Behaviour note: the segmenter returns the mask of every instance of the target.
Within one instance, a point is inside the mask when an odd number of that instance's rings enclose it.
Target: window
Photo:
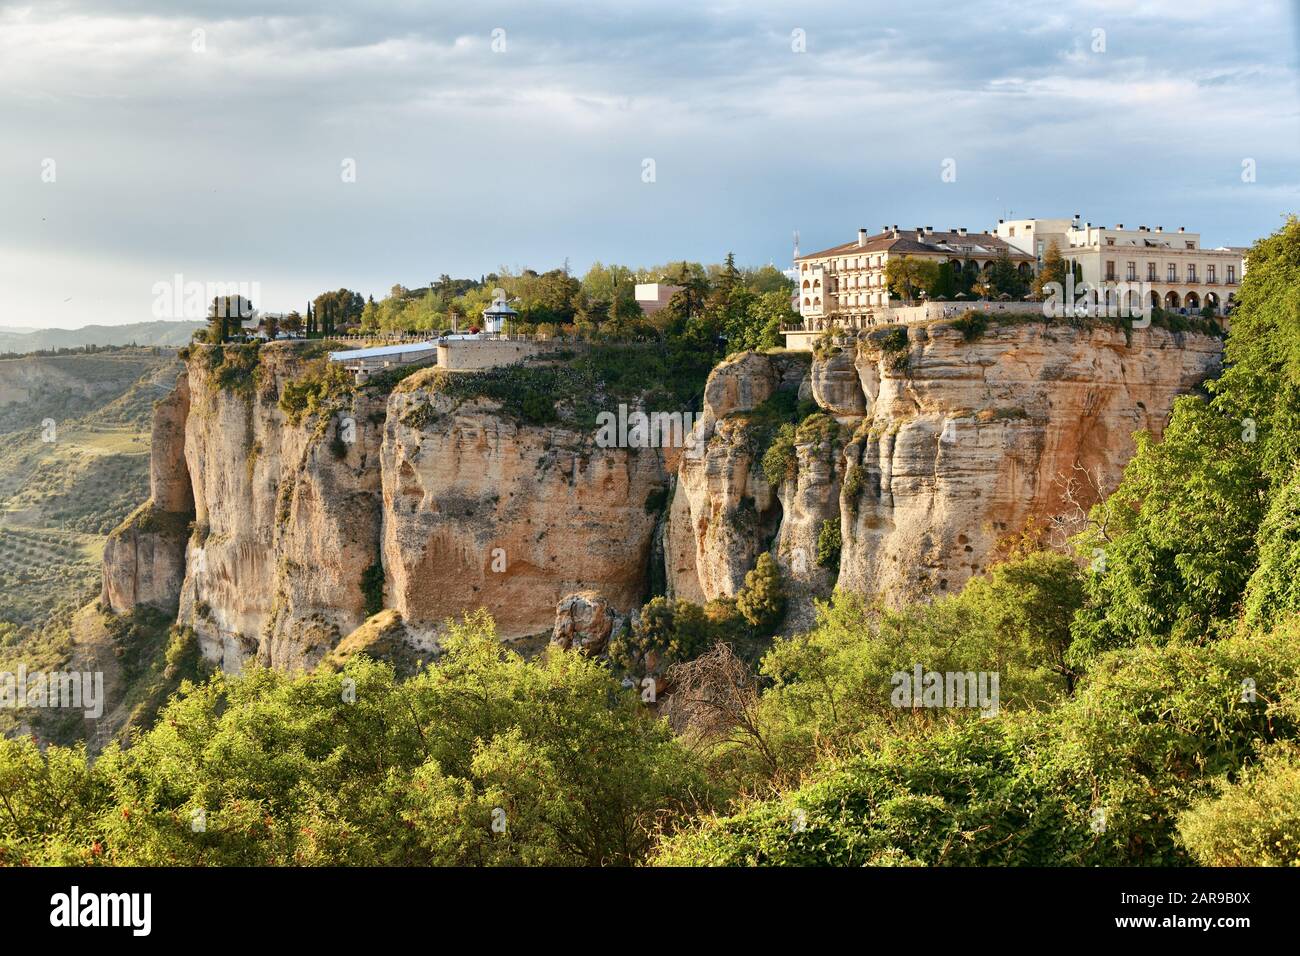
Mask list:
[[[1177,265],[1172,263],[1167,266],[1167,281],[1173,282],[1177,282]]]
[[[1195,249],[1195,241],[1186,241],[1186,249]]]
[[[1114,238],[1108,237],[1106,240],[1106,246],[1114,246],[1115,242]]]
[[[1157,277],[1157,264],[1153,262],[1149,262],[1147,265],[1147,281],[1156,281]]]
[[[1230,284],[1235,283],[1235,265],[1229,265],[1226,267],[1227,273],[1227,282]]]
[[[1133,282],[1136,278],[1136,263],[1131,261],[1127,263],[1126,279]]]
[[[1106,261],[1106,280],[1110,281],[1114,281],[1116,277],[1115,270],[1115,261]]]
[[[1188,264],[1187,279],[1188,282],[1193,283],[1197,281],[1196,276],[1196,264],[1191,263]]]
[[[1015,228],[1016,227],[1013,226],[1009,227],[1009,231],[1008,235],[1011,237],[1015,237]]]
[[[1214,283],[1217,281],[1216,274],[1216,264],[1209,264],[1207,267],[1207,282]]]

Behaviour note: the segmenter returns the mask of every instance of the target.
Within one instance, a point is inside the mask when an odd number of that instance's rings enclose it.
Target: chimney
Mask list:
[[[934,231],[932,226],[928,225],[924,227],[927,235],[932,235]]]
[[[1154,228],[1156,233],[1162,233],[1163,231],[1163,227],[1161,224]]]
[[[858,238],[857,243],[859,247],[865,246],[867,238],[867,230],[864,228],[858,228]]]
[[[963,237],[967,235],[967,231],[966,227],[960,227],[957,231],[959,235]]]
[[[1177,229],[1179,233],[1184,233],[1185,231],[1185,227],[1181,226]]]
[[[1002,225],[1003,224],[1005,220],[999,217],[998,221],[998,225]]]
[[[881,228],[881,234],[887,234],[890,230],[889,224],[884,224]]]
[[[1125,228],[1124,227],[1123,223],[1118,223],[1116,227],[1117,230],[1122,230]]]

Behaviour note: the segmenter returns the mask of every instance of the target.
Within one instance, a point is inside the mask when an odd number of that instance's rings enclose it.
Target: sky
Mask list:
[[[580,275],[595,261],[647,266],[681,259],[789,266],[795,229],[805,252],[827,247],[887,224],[988,229],[1000,218],[1080,216],[1096,224],[1150,224],[1201,232],[1205,245],[1248,245],[1300,209],[1300,85],[1295,4],[1188,0],[932,3],[621,0],[614,2],[298,2],[294,0],[55,0],[0,2],[0,326],[63,327],[189,317],[173,286],[244,283],[260,309],[300,309],[321,290],[345,287],[380,297],[395,283],[417,288],[440,276],[568,266]]]

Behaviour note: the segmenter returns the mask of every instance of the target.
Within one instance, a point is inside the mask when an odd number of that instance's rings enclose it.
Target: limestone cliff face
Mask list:
[[[674,595],[699,603],[716,597],[734,597],[761,552],[766,551],[779,526],[780,510],[776,493],[765,478],[761,466],[762,449],[753,442],[753,432],[745,415],[767,401],[779,388],[798,390],[807,372],[807,362],[799,355],[768,356],[756,353],[741,353],[716,367],[706,383],[703,412],[679,461],[676,491],[672,505],[666,545],[669,588]]]
[[[185,427],[190,401],[187,375],[182,372],[170,394],[155,405],[152,429],[150,472],[150,499],[110,535],[105,545],[101,602],[116,614],[128,611],[135,605],[148,605],[175,612],[185,572],[185,544],[194,504],[184,450]]]
[[[881,347],[889,340],[879,335],[860,341],[855,361],[867,401],[864,423],[845,449],[846,489],[841,505],[844,546],[839,585],[897,600],[956,590],[988,565],[1000,537],[1023,530],[1032,519],[1047,519],[1070,511],[1063,499],[1072,480],[1084,507],[1113,490],[1134,450],[1134,431],[1163,432],[1175,398],[1190,391],[1219,367],[1222,343],[1215,338],[1154,328],[1133,331],[1129,342],[1122,330],[1106,327],[1087,329],[1036,324],[995,326],[970,343],[958,328],[943,323],[910,329],[905,350]]]
[[[797,469],[781,486],[775,554],[796,599],[837,586],[901,601],[958,590],[969,577],[987,568],[1000,539],[1070,510],[1063,499],[1071,479],[1084,506],[1113,489],[1134,449],[1133,431],[1162,432],[1174,400],[1218,370],[1222,343],[1210,337],[1155,329],[1135,330],[1129,343],[1122,330],[1037,324],[995,325],[971,341],[949,322],[929,325],[875,330],[815,358],[805,383],[820,407],[839,423],[838,434],[796,443]],[[697,600],[731,595],[762,541],[739,547],[711,525],[762,478],[716,421],[738,406],[731,405],[696,426],[701,448],[683,458],[672,512],[670,580],[675,593]],[[753,356],[718,367],[713,376],[750,380],[710,384],[710,391],[759,400],[770,391],[782,358]],[[824,521],[839,519],[843,544],[838,575],[816,565],[817,535]]]
[[[595,448],[591,435],[559,425],[531,426],[514,421],[485,399],[457,403],[434,387],[431,373],[419,373],[399,386],[390,399],[381,454],[383,525],[382,545],[388,600],[415,632],[432,635],[445,618],[486,606],[505,637],[536,635],[553,627],[557,601],[571,592],[594,589],[624,614],[645,600],[656,515],[647,503],[667,485],[668,473],[657,449]]]
[[[155,500],[174,503],[192,488],[193,536],[181,535],[172,573],[142,587],[143,567],[155,559],[150,542],[126,535],[106,553],[104,578],[109,607],[120,614],[155,591],[168,593],[182,623],[195,629],[205,656],[232,673],[250,659],[287,671],[314,667],[379,609],[397,613],[384,632],[398,632],[412,654],[428,656],[446,619],[485,606],[506,639],[550,632],[558,600],[571,592],[596,589],[612,607],[625,614],[645,601],[658,514],[652,503],[669,485],[668,450],[597,448],[593,434],[559,425],[533,426],[514,421],[489,400],[452,400],[420,372],[392,391],[365,387],[324,413],[293,420],[280,408],[280,395],[309,369],[302,347],[279,343],[261,347],[254,366],[232,375],[209,346],[196,349],[154,443]]]
[[[265,665],[288,670],[312,667],[366,617],[363,572],[377,562],[380,520],[378,458],[384,404],[361,393],[350,406],[332,414],[292,423],[277,403],[285,384],[304,373],[303,363],[291,347],[275,345],[262,348],[253,381],[223,388],[200,350],[190,364],[192,411],[187,420],[185,450],[194,490],[196,533],[189,543],[179,615],[197,631],[205,656],[234,672],[253,655]]]
[[[509,640],[551,632],[561,598],[590,590],[615,615],[627,615],[647,599],[661,553],[670,593],[698,602],[735,595],[761,552],[773,551],[793,599],[788,629],[808,623],[811,600],[837,585],[899,601],[954,591],[993,560],[1000,538],[1064,511],[1066,483],[1074,476],[1084,505],[1116,484],[1139,429],[1162,432],[1173,401],[1218,368],[1221,344],[1215,339],[1154,329],[1133,332],[1037,324],[995,325],[969,341],[950,322],[875,330],[819,355],[742,353],[717,366],[706,385],[701,415],[685,449],[601,448],[591,432],[566,423],[527,424],[486,398],[450,394],[433,370],[417,372],[393,388],[367,386],[295,421],[280,408],[280,397],[308,368],[310,348],[285,343],[263,346],[248,369],[232,366],[208,347],[198,347],[155,420],[150,502],[112,536],[105,551],[104,603],[119,614],[140,603],[177,608],[180,622],[195,629],[206,657],[233,672],[251,658],[287,670],[314,667],[356,632],[355,645],[402,645],[412,660],[428,658],[445,619],[485,606]],[[789,452],[790,467],[776,489],[765,476],[761,461],[775,427],[771,413],[811,397],[823,414],[804,418]],[[839,526],[840,557],[818,561],[819,538]],[[671,491],[666,520],[658,504]]]

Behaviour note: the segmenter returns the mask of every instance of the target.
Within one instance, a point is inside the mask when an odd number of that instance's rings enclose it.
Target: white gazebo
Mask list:
[[[485,332],[498,334],[506,332],[506,322],[514,320],[518,313],[507,304],[506,295],[503,289],[498,288],[493,290],[494,297],[492,304],[482,312]]]

